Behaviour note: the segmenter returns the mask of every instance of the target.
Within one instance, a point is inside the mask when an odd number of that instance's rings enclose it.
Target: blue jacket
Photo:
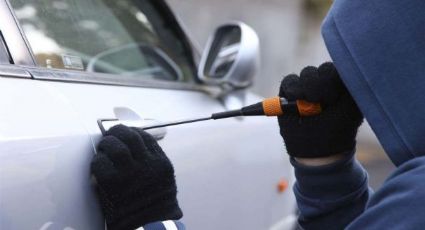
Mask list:
[[[367,179],[367,174],[358,162],[353,158],[353,154],[348,154],[346,158],[334,164],[320,167],[305,167],[292,160],[295,169],[297,180],[294,190],[300,212],[299,221],[300,226],[305,229],[324,229],[328,230],[349,229],[393,229],[397,230],[420,229],[425,229],[425,194],[425,157],[419,157],[406,162],[398,167],[396,171],[387,179],[382,187],[374,193],[368,188]]]
[[[391,160],[398,165],[417,156],[425,155],[424,141],[425,127],[425,108],[424,104],[425,80],[425,0],[402,1],[398,0],[336,0],[328,14],[322,26],[322,33],[328,50],[342,79],[374,131]]]
[[[331,165],[320,167],[305,167],[292,160],[298,180],[294,188],[300,212],[299,224],[306,229],[425,229],[425,156],[425,105],[424,101],[425,87],[425,0],[400,1],[396,0],[336,0],[323,23],[322,33],[329,52],[345,84],[377,136],[389,157],[398,168],[385,182],[383,186],[373,194],[367,184],[367,173],[353,157],[353,153],[342,160]]]

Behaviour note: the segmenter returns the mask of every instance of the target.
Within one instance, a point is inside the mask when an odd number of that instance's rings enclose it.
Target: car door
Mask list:
[[[5,1],[0,1],[0,121],[0,229],[101,229],[103,225],[103,220],[90,179],[90,172],[89,167],[93,152],[93,144],[87,131],[81,122],[77,111],[73,109],[61,93],[42,81],[33,81],[30,73],[21,66],[14,64],[19,62],[25,65],[31,65],[32,61],[28,62],[21,58],[28,52],[11,13]],[[11,42],[6,43],[6,39]]]
[[[226,109],[229,104],[217,98],[218,87],[200,84],[196,77],[196,67],[190,43],[169,10],[162,1],[137,1],[81,0],[48,2],[11,0],[10,5],[16,14],[17,21],[25,37],[21,42],[29,48],[25,56],[11,45],[9,49],[12,57],[34,80],[34,88],[42,85],[52,98],[60,100],[66,107],[44,105],[45,111],[61,109],[60,115],[53,113],[49,116],[60,116],[63,122],[73,119],[69,124],[75,130],[78,126],[85,143],[85,149],[79,142],[75,142],[74,148],[64,151],[62,157],[68,159],[74,167],[66,171],[59,171],[58,178],[70,178],[74,175],[80,175],[75,180],[77,192],[64,192],[59,200],[80,201],[74,205],[63,205],[50,212],[63,213],[62,218],[76,224],[67,226],[79,229],[92,225],[91,229],[98,229],[103,223],[89,182],[88,165],[101,135],[101,130],[118,123],[137,126],[190,117],[204,116]],[[292,172],[279,137],[275,120],[260,118],[238,119],[233,118],[221,121],[211,121],[157,130],[153,134],[164,139],[159,142],[174,164],[178,183],[180,204],[185,214],[184,221],[190,229],[267,229],[292,214],[294,200],[290,192],[278,193],[277,186],[282,177],[292,183]],[[227,94],[226,99],[234,98],[240,106],[252,102],[257,102],[260,98],[248,92]],[[92,211],[96,217],[89,220],[85,217],[68,217],[72,213],[80,213]],[[56,223],[58,217],[34,217],[39,223]],[[70,180],[48,180],[47,183],[65,187],[70,186]],[[61,137],[74,145],[69,135],[73,131],[63,128]],[[56,167],[63,169],[68,161],[57,162]],[[36,205],[29,204],[28,210],[37,210]],[[11,41],[10,35],[5,35],[5,42]],[[49,119],[45,119],[45,125],[49,126]],[[59,145],[58,150],[69,146]],[[9,206],[18,205],[18,202],[12,202]],[[81,205],[82,197],[86,203]],[[93,143],[88,149],[87,143]],[[61,112],[69,114],[61,116]]]
[[[0,66],[0,105],[1,109],[0,118],[0,229],[99,229],[104,225],[90,180],[89,166],[93,149],[93,144],[77,113],[60,93],[44,82],[32,81],[29,74],[21,69],[16,69]]]

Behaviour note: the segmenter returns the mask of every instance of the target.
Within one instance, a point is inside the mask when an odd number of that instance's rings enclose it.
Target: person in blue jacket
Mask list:
[[[392,0],[336,0],[323,23],[322,33],[333,63],[325,63],[318,67],[307,67],[301,71],[300,76],[292,74],[285,77],[281,83],[279,95],[290,100],[302,99],[323,104],[323,113],[313,117],[300,117],[293,115],[285,115],[278,118],[281,133],[295,170],[296,180],[294,190],[299,210],[298,224],[304,229],[425,229],[425,178],[425,114],[424,98],[425,86],[425,0],[400,1]],[[97,188],[108,229],[185,229],[179,220],[183,215],[176,198],[177,189],[172,165],[153,137],[140,129],[118,126],[111,129],[98,145],[98,152],[92,161],[92,172],[97,182]],[[397,168],[378,191],[374,192],[368,187],[367,173],[355,159],[355,136],[364,116],[368,121],[388,155]]]

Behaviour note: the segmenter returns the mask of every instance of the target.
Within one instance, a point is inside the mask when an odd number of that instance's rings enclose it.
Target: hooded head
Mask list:
[[[417,156],[425,155],[425,0],[400,1],[394,0],[335,0],[335,1],[322,26],[322,32],[326,45],[343,81],[371,126],[388,155],[395,165],[399,165],[408,160]]]

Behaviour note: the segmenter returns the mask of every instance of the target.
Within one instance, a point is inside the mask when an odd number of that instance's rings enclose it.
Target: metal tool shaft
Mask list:
[[[215,120],[228,118],[242,116],[280,116],[287,113],[292,113],[297,114],[301,116],[311,116],[319,114],[322,110],[320,104],[316,103],[312,103],[305,101],[300,100],[294,101],[288,101],[284,98],[275,97],[266,99],[261,102],[246,106],[240,109],[215,113],[208,117],[187,120],[183,120],[171,122],[145,127],[143,129],[145,130],[164,127],[196,122],[210,120],[212,119]]]
[[[183,120],[177,121],[166,123],[161,124],[152,126],[144,127],[143,126],[143,130],[147,130],[156,128],[160,128],[169,126],[173,126],[183,124],[196,122],[209,120],[213,118],[211,117],[206,117],[204,118],[193,119],[187,120]]]

